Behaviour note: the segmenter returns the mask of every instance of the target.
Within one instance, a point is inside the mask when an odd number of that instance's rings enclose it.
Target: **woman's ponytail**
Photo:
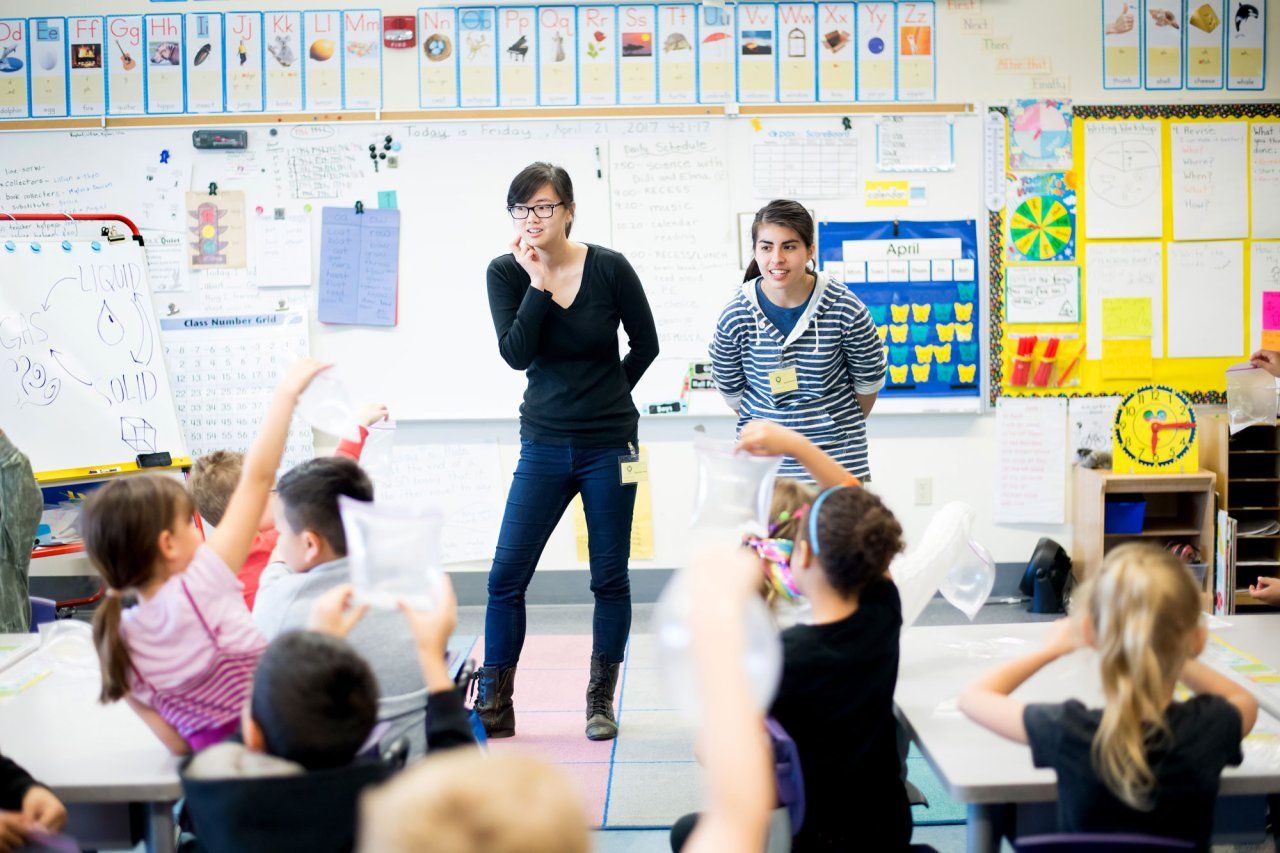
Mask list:
[[[128,692],[127,676],[131,665],[128,647],[121,633],[122,605],[119,593],[112,589],[105,597],[95,612],[93,620],[93,637],[98,654],[102,679],[102,688],[98,699],[104,704],[116,701],[124,697]]]

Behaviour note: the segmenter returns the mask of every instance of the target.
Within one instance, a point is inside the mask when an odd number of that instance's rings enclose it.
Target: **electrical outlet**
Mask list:
[[[925,477],[915,479],[915,505],[920,506],[927,506],[931,505],[933,501],[932,490],[932,478]]]

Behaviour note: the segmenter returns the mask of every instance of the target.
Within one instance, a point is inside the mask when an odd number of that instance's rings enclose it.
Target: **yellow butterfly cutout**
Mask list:
[[[901,325],[893,325],[889,327],[890,336],[894,343],[902,343],[906,342],[909,325],[903,324]]]
[[[940,323],[936,325],[936,330],[939,340],[946,342],[952,341],[954,334],[954,324],[950,323]]]
[[[928,382],[930,371],[930,364],[919,364],[917,365],[911,365],[912,378],[917,382]]]
[[[944,345],[933,345],[932,352],[935,360],[939,363],[949,363],[951,360],[951,350],[952,348],[950,344]]]
[[[902,323],[907,321],[909,312],[910,306],[906,305],[890,305],[891,316],[894,323]]]
[[[954,303],[955,314],[958,321],[970,321],[972,317],[973,307],[973,303]]]
[[[973,383],[976,372],[976,365],[962,365],[957,366],[960,382],[965,383]]]
[[[969,341],[972,339],[973,327],[973,323],[957,323],[955,326],[956,339],[960,341]]]
[[[884,326],[877,326],[876,329],[878,335],[882,342],[886,339],[888,332],[888,327]]]
[[[915,322],[921,323],[928,322],[931,309],[931,304],[913,304],[911,307],[912,315]]]
[[[887,361],[888,357],[889,350],[888,346],[882,346],[882,354]]]
[[[900,366],[890,365],[889,369],[891,381],[896,384],[901,384],[906,382],[907,378],[908,366],[904,365]]]

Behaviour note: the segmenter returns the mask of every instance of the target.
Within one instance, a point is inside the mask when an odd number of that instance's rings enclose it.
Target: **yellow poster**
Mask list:
[[[649,481],[638,483],[632,523],[630,560],[651,560],[655,558],[652,506]],[[576,496],[572,503],[577,558],[579,562],[589,562],[588,534],[581,496]],[[647,466],[649,456],[647,448],[641,445],[639,451],[642,462]]]
[[[1151,338],[1135,338],[1107,339],[1103,338],[1102,343],[1101,373],[1103,379],[1146,379],[1151,377],[1153,373]]]

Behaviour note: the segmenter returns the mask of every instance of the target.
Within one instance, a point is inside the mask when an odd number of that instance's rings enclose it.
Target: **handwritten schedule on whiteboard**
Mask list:
[[[324,323],[393,326],[396,322],[400,213],[394,209],[373,209],[358,213],[349,208],[327,207],[323,209],[319,285],[319,320]]]

